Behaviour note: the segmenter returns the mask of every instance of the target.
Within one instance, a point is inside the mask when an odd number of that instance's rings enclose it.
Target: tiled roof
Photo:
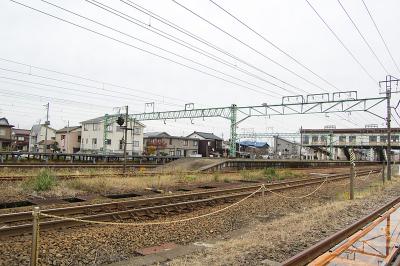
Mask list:
[[[65,127],[56,131],[56,133],[62,133],[66,132],[70,131],[69,132],[73,131],[77,129],[79,129],[82,127],[80,126],[73,126],[71,127]]]
[[[188,136],[189,137],[191,135],[196,134],[200,136],[205,139],[221,140],[223,140],[223,139],[213,134],[214,133],[200,132],[195,131]]]

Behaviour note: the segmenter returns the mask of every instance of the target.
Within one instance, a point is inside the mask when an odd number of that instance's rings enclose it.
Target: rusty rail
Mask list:
[[[173,211],[179,209],[190,209],[194,206],[205,204],[212,204],[216,202],[231,200],[231,199],[244,197],[252,193],[255,189],[259,188],[259,184],[255,186],[251,186],[218,190],[184,194],[162,197],[148,198],[98,204],[74,206],[70,207],[44,210],[41,212],[54,215],[75,215],[91,213],[91,215],[81,216],[80,219],[108,221],[115,219],[115,217],[122,219],[150,215],[150,216],[158,213],[162,214],[166,211]],[[7,224],[0,229],[0,236],[6,236],[17,235],[30,232],[32,224],[26,224],[11,226],[6,225],[14,222],[26,221],[31,219],[31,212],[20,212],[0,215],[0,223]],[[319,184],[324,181],[327,177],[316,177],[309,179],[304,179],[270,184],[266,185],[270,191],[276,192]],[[60,220],[45,221],[40,225],[42,229],[51,229],[63,227],[68,227],[79,224],[77,222]],[[348,178],[348,174],[339,174],[327,179],[330,181],[338,181]],[[367,175],[370,171],[359,172],[359,175]],[[100,214],[92,214],[96,212]]]
[[[373,221],[378,217],[396,204],[400,202],[400,196],[387,204],[383,206],[366,216],[347,227],[342,230],[337,232],[303,251],[283,262],[282,265],[286,266],[303,265],[307,264],[322,254],[326,252],[331,248],[342,241],[346,239],[350,236],[358,231],[363,227],[369,223]]]

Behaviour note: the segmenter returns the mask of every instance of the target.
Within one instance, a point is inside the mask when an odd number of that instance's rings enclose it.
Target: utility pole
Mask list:
[[[124,162],[123,171],[124,175],[126,173],[127,155],[127,140],[128,122],[128,106],[129,105],[125,106],[125,112],[126,110],[125,116],[125,120],[124,137]]]
[[[385,91],[380,93],[380,94],[384,94],[386,95],[387,107],[387,114],[386,118],[387,130],[387,136],[388,140],[387,149],[387,180],[391,180],[391,104],[390,106],[391,102],[390,103],[392,93],[396,93],[400,92],[400,91],[392,91],[392,83],[396,83],[397,86],[400,80],[390,75],[387,75],[385,80],[379,82],[379,84],[380,88],[383,83],[385,84]]]
[[[69,132],[70,134],[69,130],[69,126],[70,128],[69,123],[69,119],[67,122],[67,132],[66,143],[65,147],[66,145],[66,151],[68,154],[68,149],[69,137]]]
[[[49,118],[49,103],[48,103],[45,105],[46,109],[46,113],[45,130],[45,144],[44,142],[45,146],[44,152],[46,155],[47,151],[47,147],[48,131],[48,125],[50,125]]]

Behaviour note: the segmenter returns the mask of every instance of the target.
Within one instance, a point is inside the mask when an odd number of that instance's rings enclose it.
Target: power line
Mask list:
[[[139,5],[129,0],[126,2],[122,0],[120,1],[131,7],[156,19],[166,25],[206,45],[252,68],[276,80],[297,90],[301,91],[303,90],[261,69],[230,53],[201,38],[158,15]],[[182,40],[163,31],[161,31],[153,26],[150,29],[147,25],[145,26],[139,24],[126,18],[127,17],[133,19],[143,24],[143,22],[139,21],[124,13],[111,8],[107,7],[125,16],[127,16],[122,18],[127,20],[145,29],[153,32],[160,35],[157,31],[156,33],[153,29],[155,29],[172,38],[178,39],[183,42]],[[291,93],[295,93],[287,89],[264,79],[248,71],[244,70],[246,74],[247,74]],[[229,63],[229,66],[239,70],[243,72],[243,69],[234,64]],[[186,42],[185,43],[192,47],[198,48]],[[116,15],[121,17],[120,15],[114,13],[108,10],[110,12]],[[170,40],[170,38],[161,35],[162,36]],[[211,55],[220,59],[222,59],[214,55]],[[98,3],[104,6],[104,4]]]
[[[119,0],[122,2],[133,8],[141,12],[154,18],[164,24],[202,43],[228,56],[253,68],[261,72],[264,71],[260,69],[239,58],[220,48],[200,37],[168,20],[160,16],[138,4],[133,2],[130,0]],[[334,114],[343,119],[345,119],[338,114]],[[278,46],[277,49],[281,50]],[[287,56],[291,57],[288,53]],[[297,61],[294,57],[293,60]],[[332,83],[331,85],[336,88]],[[282,50],[281,52],[286,53]],[[306,91],[302,90],[303,91],[307,93]],[[274,45],[273,43],[270,44]],[[297,63],[301,64],[300,62]],[[265,74],[269,75],[268,73]]]
[[[175,3],[181,7],[197,17],[207,23],[211,25],[215,28],[237,41],[251,50],[255,52],[263,57],[276,65],[277,65],[294,75],[306,82],[320,89],[324,90],[324,88],[323,88],[311,81],[298,74],[292,70],[286,67],[275,60],[269,57],[263,53],[243,41],[237,37],[231,34],[215,24],[185,6],[175,0],[171,0]],[[307,93],[307,92],[301,89],[303,92]]]
[[[389,49],[387,44],[383,37],[383,36],[380,31],[375,21],[372,16],[372,15],[367,6],[364,0],[362,0],[362,2],[370,18],[373,23],[375,28],[379,35],[388,53],[391,58],[391,59],[399,73],[400,73],[400,69],[397,63],[392,55],[392,54]]]
[[[96,80],[86,77],[78,75],[65,73],[66,72],[62,72],[50,69],[37,66],[34,66],[30,64],[19,62],[13,60],[2,58],[0,58],[1,61],[9,62],[11,63],[20,65],[25,66],[31,69],[32,68],[44,71],[61,75],[70,77],[84,80],[109,86],[114,87],[130,90],[137,91],[142,93],[156,96],[173,100],[184,102],[189,102],[184,100],[168,96],[166,96],[145,91],[133,88],[120,85],[103,81]]]
[[[389,72],[385,67],[382,62],[378,57],[376,53],[375,53],[373,49],[364,36],[361,32],[356,24],[341,2],[339,1],[341,0],[337,0],[339,4],[352,24],[355,28],[364,42],[367,46],[386,74],[389,74]]]
[[[275,48],[282,53],[304,68],[323,81],[327,84],[338,90],[339,90],[337,87],[327,80],[321,76],[316,73],[308,67],[282,49],[277,45],[268,39],[251,27],[236,16],[234,15],[226,9],[224,8],[219,4],[212,0],[208,0],[220,9],[227,14],[233,18],[238,22],[255,34]]]
[[[54,81],[61,82],[69,84],[81,86],[89,88],[93,88],[97,90],[107,91],[110,92],[117,93],[121,93],[118,91],[107,89],[103,87],[98,87],[85,84],[68,81],[60,79],[53,78],[46,76],[37,75],[32,73],[28,73],[10,69],[0,67],[0,70],[20,74],[36,77],[43,79],[46,79]],[[153,101],[155,99],[140,96],[124,92],[123,95],[126,95],[134,97],[134,99],[139,98],[137,99],[141,99]],[[179,106],[181,105],[170,103],[164,102],[160,102],[156,101],[156,103],[173,106]]]
[[[336,39],[343,47],[349,54],[353,59],[353,60],[357,62],[357,63],[375,84],[376,84],[376,81],[372,76],[361,63],[355,56],[351,51],[344,43],[333,30],[322,17],[318,12],[311,4],[308,0],[305,0],[315,13],[320,19],[328,29],[334,36]]]
[[[91,22],[111,30],[145,44],[165,52],[193,63],[221,74],[239,81],[244,83],[272,93],[277,93],[262,87],[221,71],[179,54],[171,51],[138,38],[109,26],[67,9],[44,0],[40,0],[52,6]],[[168,39],[201,54],[235,69],[236,70],[240,69],[240,71],[253,77],[258,78],[266,82],[271,85],[276,86],[282,89],[285,89],[273,83],[255,75],[245,70],[241,69],[237,67],[232,67],[232,65],[228,63],[223,62],[221,58],[215,59],[215,58],[195,49],[198,49],[205,52],[199,48],[193,49],[193,48],[175,41],[170,38],[166,37]],[[92,2],[85,0],[89,3],[128,21],[158,34],[157,32],[147,28],[116,13],[117,12],[129,17],[129,16],[125,14],[103,4],[95,1]],[[161,36],[165,37],[164,35],[159,34]],[[114,12],[110,10],[116,11]]]
[[[224,78],[191,66],[185,64],[164,56],[136,46],[126,42],[96,31],[75,23],[56,16],[35,8],[16,1],[14,0],[10,0],[10,1],[35,11],[43,14],[72,25],[108,39],[125,45],[143,52],[165,60],[195,71],[201,73],[205,75],[210,76],[234,85],[251,90],[258,93],[264,94],[268,96],[275,97],[277,96],[271,95],[266,93],[249,87]]]

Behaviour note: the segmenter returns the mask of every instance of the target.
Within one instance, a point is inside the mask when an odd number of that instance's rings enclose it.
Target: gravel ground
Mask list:
[[[185,244],[201,240],[230,238],[230,232],[243,228],[252,228],[246,235],[254,233],[257,237],[261,236],[267,241],[250,241],[240,244],[235,252],[225,251],[234,240],[227,242],[222,242],[218,248],[205,254],[201,254],[201,264],[208,262],[212,264],[257,264],[263,259],[268,258],[276,260],[281,260],[301,250],[333,232],[341,228],[397,195],[400,190],[400,182],[393,182],[387,185],[385,197],[379,188],[369,188],[369,184],[380,177],[372,175],[367,179],[360,178],[357,182],[360,191],[359,196],[364,198],[351,202],[343,200],[346,196],[346,182],[328,183],[312,196],[301,200],[285,199],[278,196],[269,195],[263,199],[259,197],[250,199],[243,204],[212,217],[176,224],[157,226],[136,227],[98,226],[89,226],[41,233],[40,252],[40,265],[96,265],[123,260],[136,255],[135,249],[157,245],[167,242],[174,242],[178,244]],[[30,236],[4,238],[0,243],[0,265],[28,265],[30,249]],[[222,206],[204,208],[187,214],[178,215],[168,218],[173,220],[200,215],[221,208]],[[308,235],[297,231],[298,222],[305,220],[311,225]],[[290,196],[303,195],[312,191],[317,187],[310,187],[290,191]],[[197,254],[180,261],[176,259],[175,264],[185,264],[189,261],[194,263],[200,259]],[[341,206],[347,210],[330,217],[327,212]],[[328,215],[319,217],[318,212],[313,216],[306,215],[309,211],[319,209]],[[259,223],[257,218],[259,214],[267,216],[267,222]],[[225,252],[223,257],[217,252],[221,250]],[[260,243],[253,248],[252,242]],[[305,233],[309,227],[303,225]],[[219,254],[221,259],[214,257]],[[364,195],[374,195],[367,198]],[[328,208],[325,206],[338,206]]]

